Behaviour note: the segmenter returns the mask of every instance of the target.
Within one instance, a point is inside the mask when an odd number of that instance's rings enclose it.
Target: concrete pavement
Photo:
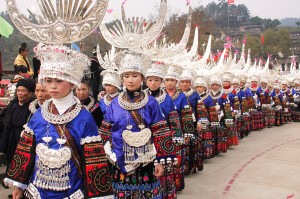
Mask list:
[[[198,174],[187,177],[185,190],[178,194],[178,198],[199,199],[288,199],[300,199],[300,123],[290,123],[280,127],[266,128],[260,131],[251,132],[249,136],[240,141],[240,146],[231,147],[226,154],[222,154],[212,159],[204,161],[204,170]]]
[[[187,199],[300,199],[300,123],[290,123],[280,127],[266,128],[260,131],[251,132],[249,136],[240,141],[240,145],[230,148],[226,154],[221,154],[210,160],[205,160],[203,171],[186,177],[186,187],[182,192],[178,194],[178,198]],[[0,199],[4,199],[11,192],[0,187]],[[2,166],[0,173],[5,170]]]

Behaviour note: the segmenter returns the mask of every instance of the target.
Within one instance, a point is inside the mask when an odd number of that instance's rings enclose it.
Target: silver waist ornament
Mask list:
[[[71,148],[67,146],[63,146],[66,142],[64,132],[65,124],[63,128],[59,127],[61,131],[61,137],[56,139],[56,140],[59,145],[59,149],[51,149],[49,146],[49,142],[51,142],[53,138],[49,136],[49,131],[50,125],[48,122],[47,126],[46,137],[41,138],[45,143],[39,143],[36,148],[36,152],[38,156],[36,163],[36,174],[33,183],[36,187],[48,190],[59,191],[63,191],[67,190],[71,188],[70,183],[69,174],[71,170],[70,165],[70,160],[72,156],[72,152]]]
[[[143,123],[138,124],[139,132],[133,132],[131,129],[134,127],[130,124],[129,115],[129,110],[134,110],[141,109],[141,118],[144,118],[144,112],[143,108],[148,101],[148,97],[145,92],[145,97],[140,103],[138,107],[133,107],[137,103],[131,103],[124,100],[122,97],[124,93],[119,94],[119,103],[124,110],[125,108],[126,114],[127,124],[126,129],[122,132],[123,144],[123,148],[125,159],[125,163],[133,164],[148,163],[152,161],[156,158],[156,150],[151,138],[152,138],[152,133],[150,129],[145,127]],[[125,101],[128,106],[124,106]]]
[[[70,147],[63,147],[57,150],[51,149],[43,143],[39,143],[36,148],[36,152],[39,157],[36,164],[37,170],[35,178],[33,182],[34,185],[39,188],[56,191],[63,191],[67,190],[71,188],[70,183],[69,174],[71,170],[70,166],[71,152],[72,154]]]
[[[125,153],[125,163],[146,163],[150,162],[154,160],[156,156],[156,151],[155,147],[153,143],[151,143],[151,137],[152,133],[150,129],[149,128],[145,128],[143,124],[139,125],[140,131],[138,132],[132,132],[131,130],[132,126],[128,125],[124,131],[122,133],[122,137],[124,141],[123,144],[123,149]]]

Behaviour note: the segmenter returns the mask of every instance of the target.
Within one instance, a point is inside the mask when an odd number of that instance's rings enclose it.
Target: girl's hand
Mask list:
[[[23,190],[20,188],[15,188],[12,193],[12,195],[13,199],[21,199],[21,198],[23,195]]]
[[[160,164],[156,164],[158,165],[155,165],[154,175],[157,177],[161,177],[162,176],[164,172],[164,167]]]

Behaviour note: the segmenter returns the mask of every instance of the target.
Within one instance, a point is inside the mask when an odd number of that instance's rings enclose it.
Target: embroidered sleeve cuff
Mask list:
[[[30,129],[26,123],[23,127],[24,129],[22,133],[24,132],[28,133],[32,135],[34,135],[34,132],[31,128]]]
[[[12,180],[8,178],[4,178],[3,182],[4,184],[5,185],[11,188],[19,187],[20,188],[24,190],[28,187],[26,186],[28,185],[20,183],[16,181]]]
[[[87,143],[98,142],[102,140],[101,136],[99,135],[97,136],[89,136],[85,138],[82,138],[80,142],[81,145],[83,145]]]

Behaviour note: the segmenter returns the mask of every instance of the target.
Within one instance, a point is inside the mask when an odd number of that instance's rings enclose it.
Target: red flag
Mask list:
[[[294,196],[294,194],[287,196],[287,199],[293,198]]]
[[[265,39],[264,40],[264,35],[262,33],[261,37],[261,41],[262,45],[264,45]]]
[[[228,0],[228,5],[230,5],[234,4],[234,0]]]

